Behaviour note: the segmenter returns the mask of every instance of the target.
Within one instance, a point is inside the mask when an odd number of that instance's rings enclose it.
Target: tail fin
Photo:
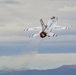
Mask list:
[[[44,23],[42,19],[40,19],[40,22],[43,27]]]
[[[42,19],[40,19],[40,22],[42,27],[42,31],[44,31],[45,27],[44,23]]]

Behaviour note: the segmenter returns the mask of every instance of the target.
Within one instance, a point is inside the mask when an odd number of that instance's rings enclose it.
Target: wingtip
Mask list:
[[[69,28],[72,28],[72,26],[69,26]]]
[[[24,29],[24,31],[28,31],[28,29]]]
[[[72,27],[70,26],[68,27],[66,27],[66,29],[70,29]]]

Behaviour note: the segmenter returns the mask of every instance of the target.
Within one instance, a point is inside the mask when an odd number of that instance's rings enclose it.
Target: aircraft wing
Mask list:
[[[63,30],[68,29],[68,27],[58,26],[54,26],[56,27],[52,29],[55,30]]]
[[[54,36],[52,37],[57,37],[57,34],[50,32],[50,33],[46,35],[49,37]]]
[[[41,30],[41,27],[34,27],[32,28],[24,29],[24,31],[36,31]]]

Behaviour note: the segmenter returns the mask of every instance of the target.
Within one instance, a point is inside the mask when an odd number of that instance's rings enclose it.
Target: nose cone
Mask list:
[[[51,19],[55,19],[55,16],[54,16],[52,17],[51,18]]]

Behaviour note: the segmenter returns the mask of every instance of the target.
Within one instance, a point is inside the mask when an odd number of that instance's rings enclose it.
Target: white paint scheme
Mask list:
[[[51,37],[49,36],[57,37],[57,34],[56,34],[51,31],[56,30],[63,30],[68,29],[68,27],[58,26],[57,25],[58,18],[54,16],[51,18],[50,19],[47,24],[44,24],[43,20],[41,19],[40,18],[41,27],[35,27],[26,29],[25,31],[36,31],[34,30],[39,31],[40,31],[40,32],[31,36],[31,37],[35,37],[40,35],[41,32],[45,32],[47,35],[45,36]]]

